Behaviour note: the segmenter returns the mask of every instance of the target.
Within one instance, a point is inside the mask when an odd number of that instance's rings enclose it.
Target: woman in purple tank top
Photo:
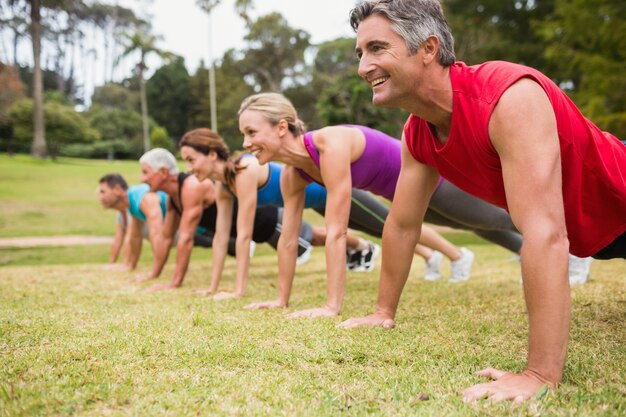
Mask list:
[[[274,301],[251,304],[248,308],[262,308],[285,307],[288,302],[295,271],[296,254],[294,250],[304,207],[304,189],[312,180],[322,184],[328,189],[325,216],[327,233],[326,246],[326,262],[328,281],[327,299],[324,307],[293,312],[290,317],[317,317],[338,315],[341,309],[345,292],[346,272],[345,264],[346,236],[350,214],[352,187],[361,188],[392,200],[400,167],[399,153],[391,148],[396,145],[378,140],[366,141],[366,135],[386,135],[361,126],[337,126],[327,127],[306,135],[304,125],[297,117],[297,113],[291,103],[282,95],[274,93],[264,93],[249,97],[241,104],[239,124],[244,137],[244,147],[246,151],[255,154],[261,164],[274,160],[286,163],[280,183],[284,201],[283,230],[278,245],[279,283],[279,298]],[[466,257],[464,262],[471,264],[473,253],[461,251],[429,227],[423,227],[420,243],[445,253],[455,260]]]

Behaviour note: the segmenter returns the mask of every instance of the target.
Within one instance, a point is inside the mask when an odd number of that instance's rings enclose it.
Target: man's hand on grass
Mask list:
[[[551,384],[543,380],[536,374],[527,370],[519,374],[511,373],[491,368],[487,368],[477,372],[477,376],[490,378],[494,381],[475,385],[463,391],[463,399],[465,402],[472,403],[478,400],[486,399],[492,402],[497,402],[505,400],[509,400],[518,403],[531,399],[540,399],[547,393],[550,388],[554,388]]]

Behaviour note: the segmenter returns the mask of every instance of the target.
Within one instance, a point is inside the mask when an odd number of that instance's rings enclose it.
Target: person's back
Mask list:
[[[602,131],[585,118],[562,90],[547,77],[534,69],[516,64],[496,61],[470,67],[458,62],[449,69],[454,95],[452,123],[448,141],[444,146],[439,143],[424,120],[411,115],[406,125],[407,146],[416,159],[434,167],[447,179],[466,191],[503,208],[508,208],[499,156],[491,142],[488,129],[491,114],[500,97],[513,84],[523,78],[530,78],[537,82],[547,94],[555,113],[560,145],[564,206],[571,253],[581,257],[594,255],[626,230],[626,172],[623,168],[626,164],[626,149],[614,136]]]

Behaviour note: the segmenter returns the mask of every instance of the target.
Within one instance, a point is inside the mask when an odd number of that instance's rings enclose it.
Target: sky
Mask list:
[[[216,60],[231,48],[242,48],[244,44],[245,29],[243,20],[235,13],[234,0],[222,0],[220,4],[213,9],[210,20],[212,28],[209,30],[209,16],[197,6],[195,0],[153,0],[149,6],[144,1],[126,0],[119,3],[134,10],[140,16],[150,13],[154,33],[165,37],[158,45],[163,49],[184,57],[188,70],[193,73],[203,58],[206,63],[211,53]],[[349,11],[355,6],[356,0],[254,0],[254,7],[249,14],[253,20],[263,15],[276,11],[281,13],[291,27],[304,30],[310,34],[312,43],[318,43],[344,36],[355,36],[348,22]],[[211,51],[209,49],[209,36],[211,32],[212,36]]]
[[[235,0],[221,0],[220,4],[213,9],[210,20],[206,12],[196,5],[196,0],[98,0],[112,4],[117,4],[134,10],[137,16],[147,19],[151,22],[153,34],[162,36],[162,40],[156,45],[162,49],[184,57],[186,66],[190,74],[194,74],[202,59],[207,65],[212,55],[213,60],[221,58],[226,50],[233,48],[240,49],[244,47],[245,26],[243,21],[237,14],[234,7]],[[315,44],[345,36],[351,37],[355,36],[348,22],[349,12],[359,0],[253,0],[254,6],[249,12],[250,17],[254,20],[263,15],[276,11],[280,12],[292,28],[306,30],[311,36],[311,42]],[[102,49],[88,55],[86,70],[76,70],[75,76],[84,93],[85,104],[89,104],[94,87],[104,84],[104,54]],[[12,36],[9,31],[3,31],[0,40],[0,61],[12,62],[11,48]],[[113,75],[113,79],[119,81],[130,76],[135,63],[128,59],[118,65]],[[30,42],[24,38],[18,51],[18,62],[32,65],[32,48]],[[148,58],[148,70],[146,74],[148,78],[163,63],[154,55]],[[50,64],[44,51],[44,65]],[[209,34],[212,35],[211,50],[209,50]]]

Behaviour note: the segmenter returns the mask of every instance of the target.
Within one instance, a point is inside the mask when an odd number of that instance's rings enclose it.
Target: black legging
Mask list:
[[[432,197],[425,215],[425,221],[433,224],[471,231],[487,240],[504,247],[516,253],[520,252],[522,241],[521,235],[515,227],[508,213],[504,210],[477,198],[463,191],[449,182],[444,180],[434,193]],[[376,237],[382,237],[383,225],[390,210],[381,201],[369,192],[357,189],[352,189],[350,217],[348,224],[350,228],[361,231]],[[325,209],[314,209],[324,217]]]

